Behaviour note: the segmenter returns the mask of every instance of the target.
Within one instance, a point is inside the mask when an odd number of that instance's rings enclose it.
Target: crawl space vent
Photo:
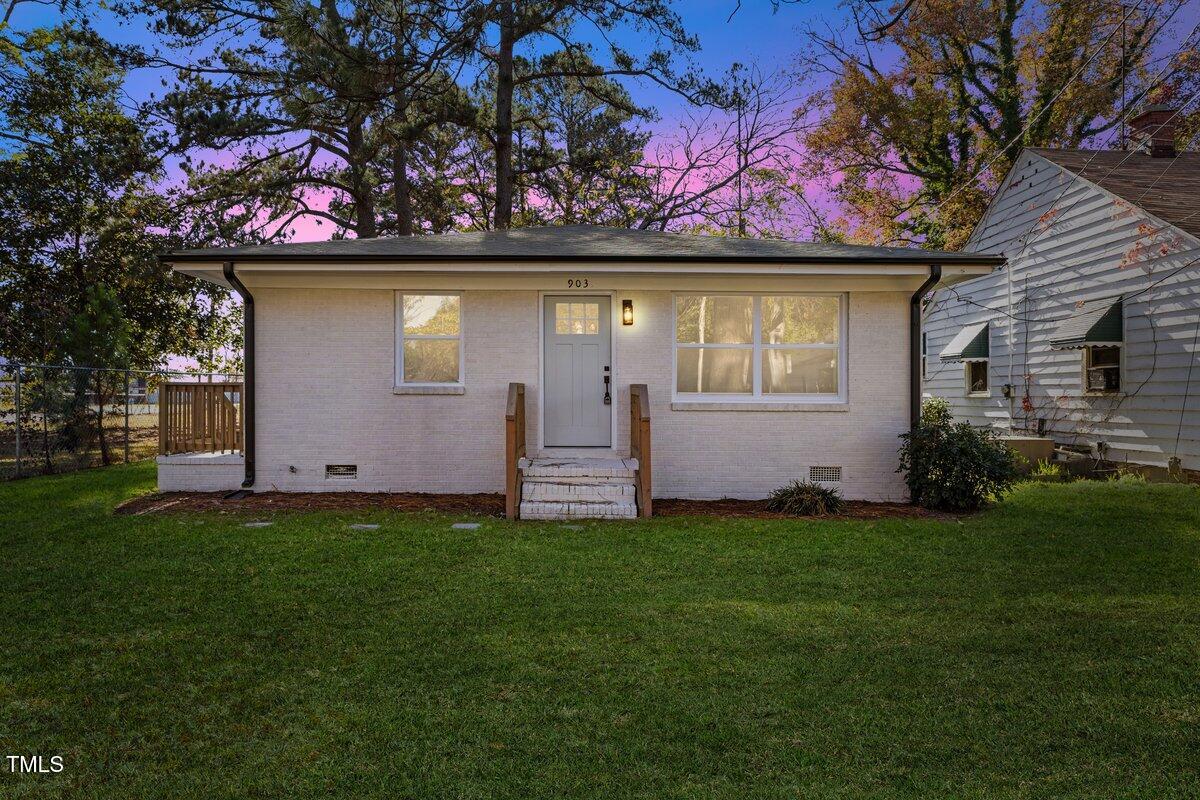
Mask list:
[[[357,465],[335,465],[327,464],[325,467],[325,478],[329,480],[353,480],[357,478]]]
[[[815,482],[837,482],[841,480],[841,466],[810,466],[809,477],[810,481]]]

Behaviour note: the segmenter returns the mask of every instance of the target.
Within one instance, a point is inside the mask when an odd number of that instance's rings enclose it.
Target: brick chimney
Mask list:
[[[1131,145],[1135,148],[1145,150],[1152,158],[1172,158],[1176,157],[1175,140],[1176,124],[1179,108],[1162,105],[1154,105],[1147,108],[1129,121]]]

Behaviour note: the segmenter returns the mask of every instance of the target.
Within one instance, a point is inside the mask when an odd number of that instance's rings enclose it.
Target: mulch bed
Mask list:
[[[503,517],[504,513],[504,497],[500,494],[369,493],[349,492],[299,493],[270,492],[254,493],[239,499],[226,499],[227,492],[171,492],[147,495],[133,499],[117,507],[116,513],[127,515],[209,512],[260,514],[264,512],[342,511],[387,510],[402,512],[436,511],[481,516]],[[701,500],[655,499],[654,516],[700,516],[768,519],[797,519],[794,516],[768,511],[765,500]],[[963,516],[926,510],[909,504],[847,501],[842,513],[831,519],[872,520],[894,518],[956,520]]]
[[[257,492],[238,499],[226,499],[227,492],[170,492],[153,494],[135,498],[117,507],[114,513],[134,515],[150,513],[188,513],[210,511],[222,513],[252,513],[273,512],[392,510],[403,512],[435,511],[474,515],[503,517],[505,504],[503,494],[445,494],[332,492],[310,493]]]
[[[817,519],[769,511],[766,500],[727,499],[712,500],[654,499],[653,512],[655,516],[702,516],[771,519]],[[963,515],[927,510],[911,504],[856,501],[845,501],[842,512],[828,519],[846,519],[871,520],[893,518],[959,520]]]

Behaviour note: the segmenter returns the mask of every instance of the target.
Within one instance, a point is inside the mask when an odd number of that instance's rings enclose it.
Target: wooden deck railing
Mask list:
[[[161,385],[159,397],[159,454],[200,452],[241,452],[243,444],[241,400],[243,396],[243,385],[239,382],[208,383],[165,383]]]
[[[506,469],[505,498],[506,518],[515,520],[519,514],[521,483],[521,470],[518,462],[526,456],[526,432],[525,387],[523,383],[511,382],[508,389],[505,423],[506,433],[505,464]]]
[[[643,384],[631,384],[630,389],[630,408],[631,412],[630,429],[630,457],[638,459],[638,467],[635,481],[637,506],[641,517],[648,517],[652,516],[652,465],[651,442],[650,405],[647,385]]]

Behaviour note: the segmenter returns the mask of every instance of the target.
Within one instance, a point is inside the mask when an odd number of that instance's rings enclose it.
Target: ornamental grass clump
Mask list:
[[[926,508],[955,511],[974,511],[991,498],[999,498],[1010,488],[1016,477],[1016,454],[989,429],[977,428],[966,422],[953,423],[948,402],[942,398],[930,398],[923,404],[919,423],[913,431],[901,435],[900,464],[896,472],[903,472],[913,501]]]
[[[825,516],[839,513],[843,504],[843,498],[836,488],[827,487],[814,483],[795,480],[790,483],[772,492],[766,505],[770,511],[800,516]]]
[[[1029,474],[1029,480],[1036,482],[1051,483],[1064,482],[1068,479],[1068,475],[1062,464],[1054,463],[1044,460],[1037,462]]]

